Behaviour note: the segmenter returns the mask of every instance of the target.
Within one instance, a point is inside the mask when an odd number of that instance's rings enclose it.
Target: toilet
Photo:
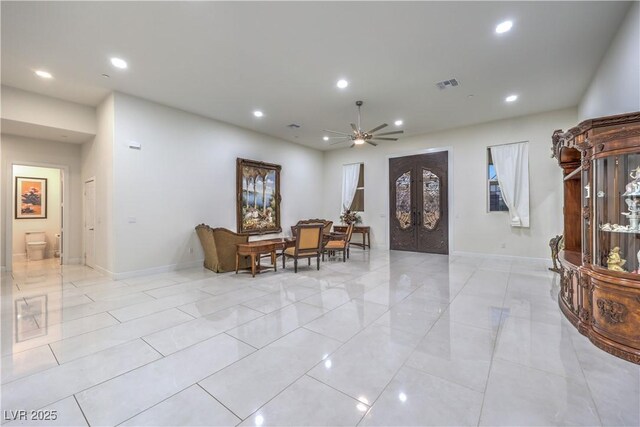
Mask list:
[[[45,256],[46,244],[46,236],[44,231],[30,231],[25,233],[26,252],[28,261],[38,260],[42,260]]]

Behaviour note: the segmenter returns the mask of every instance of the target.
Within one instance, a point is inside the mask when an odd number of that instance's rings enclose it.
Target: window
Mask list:
[[[487,171],[488,182],[487,186],[488,202],[488,212],[498,212],[503,211],[508,212],[508,208],[503,199],[502,196],[496,172],[491,155],[491,149],[487,147],[487,154],[488,164]]]
[[[350,209],[351,211],[360,212],[364,212],[364,164],[360,164],[358,182],[356,190],[355,195],[351,204]]]

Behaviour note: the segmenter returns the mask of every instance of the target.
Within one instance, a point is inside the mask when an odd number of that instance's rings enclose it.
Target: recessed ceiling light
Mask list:
[[[111,62],[114,67],[122,69],[126,69],[127,67],[128,66],[126,61],[120,58],[114,57],[110,59]]]
[[[403,123],[403,121],[401,120],[397,120],[394,122],[395,126],[401,126]]]
[[[518,98],[518,96],[516,95],[511,95],[505,98],[506,103],[507,102],[513,102],[517,100]]]
[[[496,26],[495,32],[499,34],[501,34],[507,32],[511,29],[513,25],[513,21],[508,20],[501,23]]]
[[[264,116],[262,115],[264,115],[262,111],[257,110],[253,112],[253,115],[259,118]]]
[[[52,74],[46,71],[40,70],[38,70],[34,73],[41,78],[50,79],[53,77]]]
[[[329,139],[329,137],[328,136],[324,136],[323,139],[324,141],[328,141]]]
[[[337,87],[341,89],[347,88],[349,84],[347,80],[343,79],[340,79],[337,83]]]

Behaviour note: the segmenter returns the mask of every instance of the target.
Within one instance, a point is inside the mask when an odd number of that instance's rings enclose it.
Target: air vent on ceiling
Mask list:
[[[436,86],[441,90],[458,86],[459,84],[458,80],[454,78],[452,79],[443,81],[436,83]]]
[[[287,127],[293,130],[293,129],[297,129],[301,127],[299,124],[293,123],[288,125],[287,126]]]

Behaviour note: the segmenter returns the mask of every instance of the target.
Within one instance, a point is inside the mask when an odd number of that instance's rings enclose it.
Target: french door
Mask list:
[[[416,155],[389,159],[390,210],[389,214],[390,226],[390,249],[399,250],[445,254],[449,253],[448,212],[448,151]]]

